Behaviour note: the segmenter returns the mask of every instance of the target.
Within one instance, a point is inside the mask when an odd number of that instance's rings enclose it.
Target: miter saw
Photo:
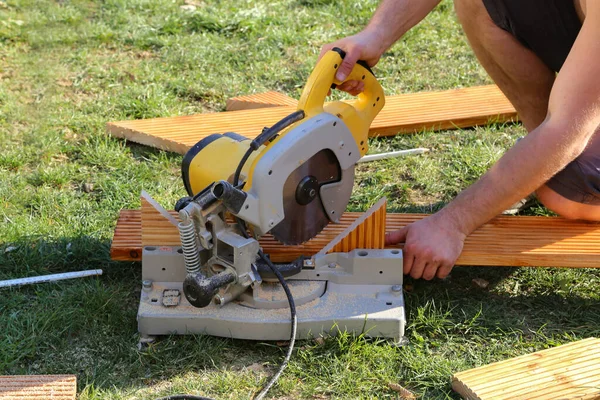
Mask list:
[[[367,136],[370,124],[385,104],[383,90],[365,62],[358,62],[346,80],[364,81],[364,92],[352,103],[337,101],[324,104],[330,88],[342,83],[335,79],[335,74],[346,53],[336,48],[324,55],[308,79],[296,111],[250,140],[235,133],[215,134],[204,138],[189,150],[182,162],[183,182],[189,195],[176,204],[181,246],[156,246],[143,248],[143,287],[138,317],[139,330],[145,340],[157,335],[196,333],[255,340],[286,340],[290,334],[288,302],[291,293],[297,316],[297,339],[343,331],[402,340],[405,320],[402,290],[402,252],[393,249],[385,250],[357,249],[347,253],[316,254],[283,264],[274,263],[262,252],[258,238],[269,233],[284,246],[301,244],[316,236],[328,223],[337,223],[346,208],[352,192],[355,164],[368,150]]]

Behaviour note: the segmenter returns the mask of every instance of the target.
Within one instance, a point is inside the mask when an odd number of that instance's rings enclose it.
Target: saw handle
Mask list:
[[[357,60],[356,64],[361,66],[369,72],[374,77],[376,76],[368,64],[365,60]],[[346,55],[345,51],[339,48],[336,47],[331,50],[336,52],[341,55],[342,60],[344,59]],[[333,83],[331,85],[331,89],[336,89],[336,88],[338,84],[336,83],[337,79],[335,79]],[[362,76],[361,75],[361,79],[350,79],[348,76],[345,81],[355,80],[358,81],[363,80]],[[363,71],[358,71],[361,72]]]
[[[366,141],[369,127],[376,116],[384,106],[385,100],[383,89],[370,68],[365,61],[358,61],[351,72],[344,81],[364,81],[364,91],[358,95],[356,100],[348,103],[337,101],[325,104],[329,90],[343,83],[334,77],[346,54],[342,49],[334,48],[322,57],[309,77],[298,104],[298,109],[305,112],[306,117],[312,117],[324,111],[336,115],[344,120],[352,132],[355,139],[358,143]],[[366,154],[366,145],[365,149],[360,152]]]

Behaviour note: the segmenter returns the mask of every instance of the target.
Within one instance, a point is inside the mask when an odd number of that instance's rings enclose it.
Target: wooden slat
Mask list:
[[[525,399],[529,400],[570,399],[600,399],[600,339],[590,338],[576,342],[518,357],[458,373],[453,376],[452,385],[453,389],[466,399],[488,400],[495,399]]]
[[[385,245],[386,221],[386,208],[387,202],[385,196],[354,221],[343,231],[318,252],[324,254],[335,252],[349,252],[356,249],[383,249]]]
[[[516,113],[512,105],[495,85],[489,85],[445,91],[413,93],[387,97],[385,106],[372,123],[369,134],[373,136],[385,136],[431,129],[450,129],[485,124],[491,120],[501,122],[515,119]],[[107,124],[108,134],[138,143],[183,154],[192,146],[204,137],[214,133],[236,132],[249,138],[254,138],[262,131],[263,127],[272,125],[295,110],[293,106],[258,109],[141,120],[112,122]]]
[[[572,221],[557,217],[498,216],[477,230],[467,238],[461,255],[457,261],[457,265],[565,267],[582,268],[600,268],[600,223]],[[346,213],[342,216],[340,224],[330,224],[316,237],[299,246],[283,246],[268,235],[260,239],[262,249],[278,262],[290,261],[301,255],[310,256],[319,251],[362,214],[360,213]],[[141,212],[137,210],[122,210],[117,225],[111,248],[111,258],[115,260],[130,261],[141,260],[142,239],[141,234]],[[156,227],[148,231],[148,245],[179,246],[178,230],[164,219],[158,218],[148,222]],[[398,214],[388,213],[386,219],[386,230],[393,231],[425,217],[425,214]]]
[[[298,101],[282,93],[274,91],[269,92],[240,96],[228,99],[226,103],[226,111],[233,111],[253,109],[283,106],[291,106],[295,107]]]
[[[0,399],[5,400],[73,400],[76,398],[76,375],[17,375],[15,376],[0,376]]]

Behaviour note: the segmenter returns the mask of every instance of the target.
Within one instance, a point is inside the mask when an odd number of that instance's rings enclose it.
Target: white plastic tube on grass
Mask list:
[[[102,275],[103,271],[100,269],[96,269],[94,270],[89,270],[73,272],[55,274],[40,276],[31,277],[0,281],[0,288],[7,287],[48,282],[77,278],[91,276]]]

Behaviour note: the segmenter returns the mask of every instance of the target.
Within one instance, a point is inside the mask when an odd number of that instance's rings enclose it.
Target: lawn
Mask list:
[[[0,0],[0,279],[99,268],[106,272],[100,277],[0,290],[0,374],[77,374],[79,399],[149,399],[182,392],[207,395],[220,399],[247,399],[257,392],[280,362],[286,347],[263,343],[198,336],[162,338],[147,349],[137,350],[136,312],[141,284],[141,264],[110,261],[110,241],[120,208],[139,208],[139,193],[144,189],[165,206],[171,206],[185,192],[178,172],[182,156],[141,146],[106,136],[105,125],[108,121],[222,111],[229,97],[276,89],[297,99],[324,43],[360,30],[377,5],[377,1],[325,0],[195,0],[195,11],[182,10],[183,0]],[[269,395],[273,398],[397,398],[389,383],[397,383],[428,399],[458,398],[450,388],[450,375],[457,371],[600,334],[599,271],[589,270],[473,267],[456,268],[448,279],[430,282],[406,280],[408,345],[400,347],[350,334],[318,341],[300,341],[287,370]],[[426,132],[370,141],[371,152],[418,147],[433,149],[429,154],[360,165],[350,208],[363,211],[385,194],[391,212],[434,212],[484,172],[525,130],[518,124],[432,133]],[[451,2],[446,0],[421,24],[385,54],[375,70],[387,94],[456,88],[491,83],[484,70],[478,65],[455,18]],[[490,281],[488,290],[471,285],[475,277]],[[542,206],[530,208],[528,214],[549,214]]]

